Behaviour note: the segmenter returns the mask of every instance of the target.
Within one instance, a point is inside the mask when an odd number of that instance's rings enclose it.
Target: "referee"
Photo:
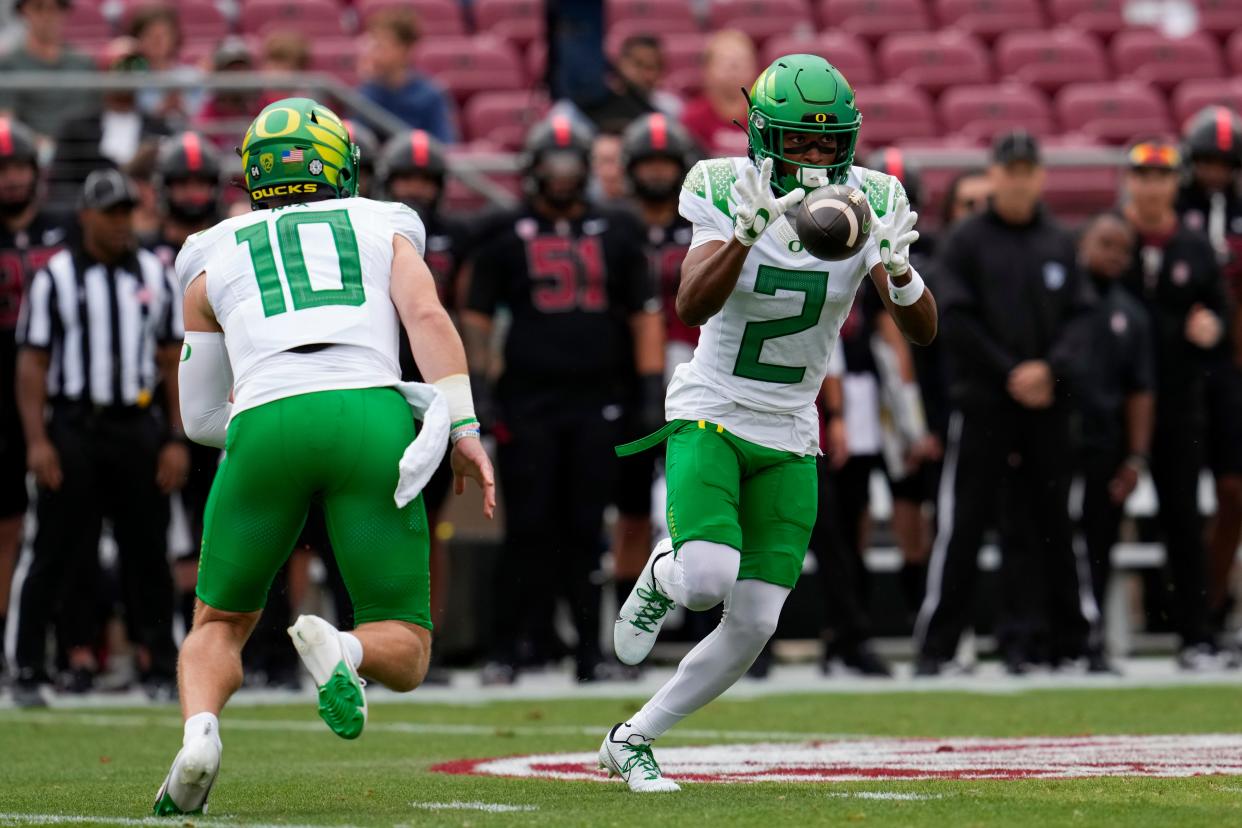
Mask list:
[[[93,661],[99,536],[103,515],[111,518],[121,559],[121,581],[129,638],[136,646],[138,667],[148,691],[174,682],[175,650],[171,634],[172,590],[166,554],[167,494],[184,482],[189,458],[180,427],[177,370],[182,333],[177,292],[171,276],[155,256],[136,247],[131,217],[139,198],[131,183],[117,170],[98,170],[87,176],[80,202],[81,241],[52,257],[31,281],[19,320],[18,405],[28,448],[28,465],[38,484],[37,535],[19,566],[14,585],[16,701],[19,705],[41,705],[38,684],[45,679],[45,639],[53,615],[69,670],[65,689],[82,692],[90,688],[97,665]],[[168,399],[166,423],[151,412],[152,391],[161,380]]]

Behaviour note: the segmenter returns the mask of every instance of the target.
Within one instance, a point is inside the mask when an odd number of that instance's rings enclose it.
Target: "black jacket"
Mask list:
[[[1154,391],[1154,367],[1155,347],[1150,318],[1144,306],[1122,286],[1119,280],[1095,280],[1093,282],[1099,299],[1091,315],[1086,348],[1087,382],[1078,398],[1082,441],[1086,448],[1116,454],[1124,452],[1125,402],[1130,395]]]
[[[956,404],[989,404],[1011,400],[1006,387],[1010,371],[1020,362],[1037,359],[1048,361],[1056,379],[1058,400],[1080,385],[1083,378],[1082,339],[1093,296],[1089,284],[1077,268],[1074,238],[1040,206],[1029,224],[1008,225],[992,208],[959,222],[938,247],[935,291],[941,314],[940,335],[948,361],[951,399]]]

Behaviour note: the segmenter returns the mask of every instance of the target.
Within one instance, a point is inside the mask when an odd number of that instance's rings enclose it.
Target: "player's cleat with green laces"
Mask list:
[[[599,768],[608,771],[609,778],[619,775],[635,793],[659,793],[678,792],[680,788],[676,783],[664,776],[652,752],[652,741],[636,733],[632,734],[626,739],[617,739],[618,731],[624,725],[618,722],[604,739],[599,754]]]
[[[364,689],[365,683],[347,657],[337,629],[321,618],[311,615],[303,615],[287,630],[302,661],[318,687],[319,715],[334,733],[345,739],[355,739],[361,734],[367,720],[367,707]]]
[[[620,609],[614,628],[614,647],[618,660],[627,665],[636,665],[642,662],[651,651],[667,614],[675,605],[674,601],[665,595],[654,578],[654,564],[666,555],[674,554],[671,540],[666,538],[657,544],[630,594]]]
[[[155,816],[199,815],[207,812],[207,799],[218,774],[222,749],[217,733],[206,731],[184,743],[157,794],[153,809]]]

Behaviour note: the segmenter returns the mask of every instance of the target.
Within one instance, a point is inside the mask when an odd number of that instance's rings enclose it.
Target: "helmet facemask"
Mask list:
[[[830,184],[844,184],[853,163],[861,117],[852,123],[843,124],[773,120],[752,106],[748,116],[748,132],[751,156],[757,163],[770,156],[775,166],[772,181],[772,188],[782,195],[801,186],[808,190]],[[799,160],[799,156],[786,155],[785,136],[790,132],[833,134],[837,139],[834,162],[830,164],[809,164]]]

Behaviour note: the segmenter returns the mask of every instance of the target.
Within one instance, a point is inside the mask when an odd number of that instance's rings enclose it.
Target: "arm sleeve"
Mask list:
[[[193,281],[204,272],[207,260],[207,253],[208,245],[204,243],[207,233],[199,233],[189,237],[178,254],[174,264],[175,271],[180,288],[180,294],[184,295]]]
[[[53,333],[57,323],[54,280],[46,269],[41,269],[33,277],[21,305],[16,336],[18,345],[42,349],[52,349]]]
[[[977,300],[972,279],[973,264],[968,252],[970,245],[959,227],[946,241],[938,262],[937,301],[941,313],[940,334],[946,349],[964,364],[972,366],[989,378],[1003,383],[1011,370],[1018,362],[1008,350],[998,343],[980,319]]]
[[[196,443],[223,449],[233,405],[228,401],[234,382],[223,333],[190,331],[186,333],[182,359],[179,366],[180,409],[186,435]]]
[[[406,205],[398,203],[390,203],[390,218],[393,234],[403,236],[413,245],[420,256],[425,255],[426,232],[422,221],[414,211]]]

